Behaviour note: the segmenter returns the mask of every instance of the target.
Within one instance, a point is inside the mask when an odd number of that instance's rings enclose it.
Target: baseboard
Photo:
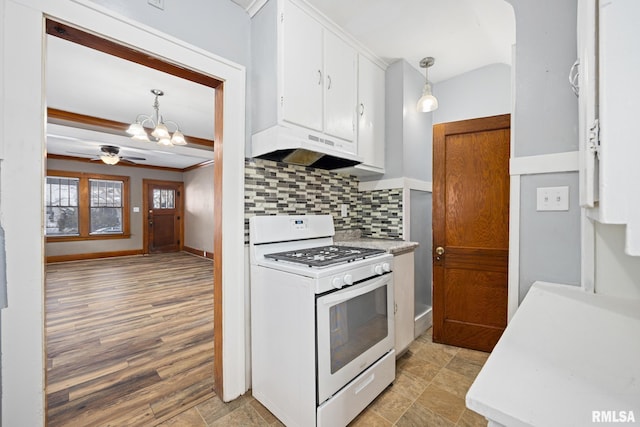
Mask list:
[[[63,262],[83,260],[103,258],[118,257],[123,256],[142,255],[144,250],[140,249],[138,250],[118,251],[74,254],[65,255],[49,256],[46,257],[46,263],[50,263]]]
[[[184,245],[183,250],[186,252],[203,257],[210,259],[213,259],[213,252],[209,252],[185,246]]]
[[[421,335],[432,326],[433,322],[432,315],[432,308],[430,307],[424,312],[415,317],[414,322],[414,339]]]

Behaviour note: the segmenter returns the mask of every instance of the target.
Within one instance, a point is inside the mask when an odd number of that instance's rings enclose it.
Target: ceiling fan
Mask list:
[[[109,145],[100,146],[101,153],[96,156],[98,157],[90,160],[95,161],[101,161],[108,165],[115,165],[121,162],[129,164],[138,164],[134,161],[143,161],[147,159],[142,157],[124,156],[119,156],[120,147]],[[86,154],[84,153],[72,153],[75,154]]]

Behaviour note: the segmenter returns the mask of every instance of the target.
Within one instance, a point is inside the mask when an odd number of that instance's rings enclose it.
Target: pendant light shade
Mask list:
[[[155,112],[151,115],[140,114],[136,119],[136,121],[129,126],[126,132],[130,134],[132,139],[140,141],[149,142],[153,139],[160,145],[164,146],[187,145],[184,135],[179,129],[179,126],[174,121],[165,121],[160,113],[158,97],[163,96],[164,92],[159,89],[152,89],[151,92],[155,97],[153,107]],[[145,124],[152,129],[151,134],[151,140],[147,130],[144,126]],[[166,124],[170,124],[175,130],[172,134]]]
[[[426,57],[421,60],[420,65],[423,68],[425,68],[425,83],[422,96],[417,103],[417,112],[430,112],[436,110],[438,107],[438,102],[436,98],[432,93],[431,89],[431,85],[428,79],[428,68],[433,65],[435,61],[433,57]]]

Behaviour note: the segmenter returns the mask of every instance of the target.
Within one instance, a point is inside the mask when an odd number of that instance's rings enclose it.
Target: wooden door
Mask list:
[[[433,341],[485,351],[491,351],[504,330],[507,320],[507,280],[508,258],[510,119],[509,114],[490,117],[435,125],[433,132],[433,270],[434,274],[433,293]]]
[[[182,232],[182,188],[183,184],[178,182],[169,182],[147,181],[145,186],[146,210],[146,244],[147,253],[175,252],[181,250],[183,245]]]

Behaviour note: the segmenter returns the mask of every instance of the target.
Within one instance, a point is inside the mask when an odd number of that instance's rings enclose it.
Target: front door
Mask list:
[[[171,182],[149,181],[145,180],[146,214],[146,249],[148,253],[175,252],[181,250],[183,244],[182,239],[182,190],[183,184],[179,182]]]
[[[433,136],[433,298],[433,341],[490,352],[503,332],[507,321],[507,279],[508,257],[510,121],[509,114],[491,117],[434,125]]]

